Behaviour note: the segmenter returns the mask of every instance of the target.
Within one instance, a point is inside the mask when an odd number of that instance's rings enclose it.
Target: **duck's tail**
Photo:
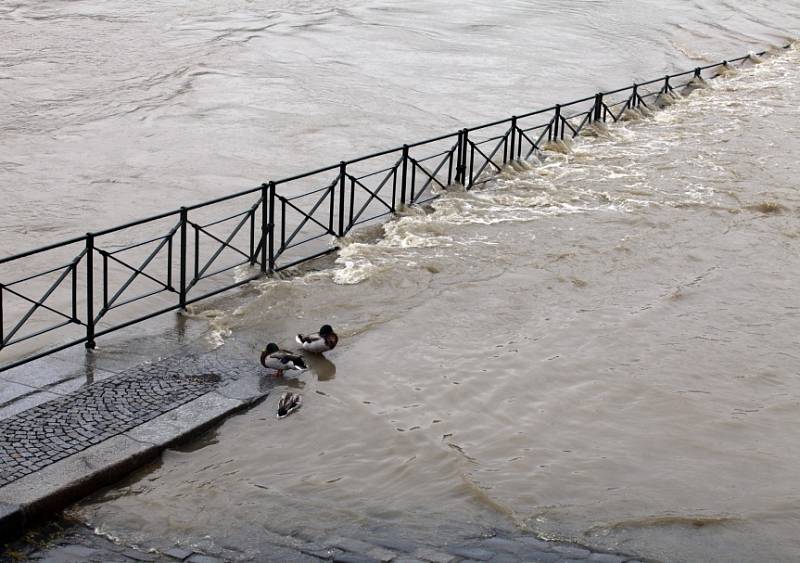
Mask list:
[[[303,359],[299,357],[296,358],[292,360],[294,361],[292,362],[297,370],[304,371],[308,369],[307,365]]]
[[[296,342],[301,345],[304,343],[304,336],[300,333],[299,332],[296,336]]]
[[[283,418],[291,414],[297,410],[302,406],[302,395],[291,393],[285,393],[281,398],[279,402],[277,416],[279,418]]]

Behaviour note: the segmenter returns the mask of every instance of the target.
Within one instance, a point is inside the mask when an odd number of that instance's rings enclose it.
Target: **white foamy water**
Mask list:
[[[292,334],[330,322],[343,340],[326,358],[311,358],[312,371],[285,383],[306,396],[302,411],[283,421],[274,418],[278,392],[252,411],[230,420],[191,449],[168,452],[160,464],[77,508],[75,514],[105,532],[137,544],[170,545],[175,541],[237,548],[244,558],[255,557],[273,534],[318,538],[334,533],[368,536],[378,531],[431,542],[495,527],[516,528],[669,562],[794,561],[800,548],[796,534],[800,512],[795,480],[800,455],[793,432],[800,392],[797,376],[800,306],[794,286],[800,269],[800,197],[797,190],[798,50],[794,49],[721,79],[651,116],[604,128],[534,162],[514,166],[479,191],[449,190],[425,212],[416,209],[378,229],[352,235],[331,266],[290,279],[258,283],[251,299],[217,301],[211,323],[214,335],[229,352],[254,356],[270,339],[289,347]]]

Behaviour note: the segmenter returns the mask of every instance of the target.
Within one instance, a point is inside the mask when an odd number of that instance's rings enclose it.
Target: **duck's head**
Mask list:
[[[331,326],[326,324],[327,325],[323,325],[320,329],[319,334],[323,336],[328,335],[333,333],[333,330]]]
[[[280,349],[279,348],[276,343],[272,342],[271,342],[267,345],[266,349],[266,353],[271,354],[278,351]]]

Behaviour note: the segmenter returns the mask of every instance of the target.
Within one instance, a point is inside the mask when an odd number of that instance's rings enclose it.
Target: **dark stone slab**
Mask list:
[[[189,550],[178,548],[173,548],[163,552],[163,554],[170,558],[182,561],[190,557],[194,552]]]
[[[566,558],[577,559],[584,559],[588,558],[591,553],[588,549],[586,549],[574,546],[564,545],[552,547],[552,550],[555,552],[561,554]]]
[[[534,549],[541,551],[551,551],[555,543],[542,540],[534,536],[521,536],[515,540],[524,544]]]
[[[592,563],[622,563],[627,560],[624,556],[613,554],[594,553],[589,556],[588,561]]]
[[[98,550],[93,548],[74,544],[62,546],[60,549],[67,553],[81,557],[89,558],[97,554]]]
[[[523,552],[530,548],[524,543],[501,537],[492,537],[494,538],[489,538],[480,542],[480,546],[493,551],[502,551],[515,554]]]
[[[539,551],[533,552],[533,551],[524,555],[524,560],[537,563],[559,563],[563,561],[564,557],[560,554],[549,552],[545,552]]]
[[[134,561],[145,562],[153,562],[158,560],[158,557],[154,555],[140,552],[133,550],[126,550],[121,554],[125,557]]]
[[[223,559],[220,559],[216,557],[199,554],[195,554],[186,561],[189,563],[225,563]]]
[[[458,560],[458,556],[453,555],[439,550],[427,547],[420,547],[413,554],[414,557],[433,563],[452,563]]]
[[[488,563],[517,563],[520,561],[520,557],[516,555],[509,553],[499,553],[493,557]]]
[[[332,560],[336,563],[381,563],[380,560],[365,555],[354,553],[346,552],[342,554],[337,556]]]
[[[479,547],[452,547],[447,550],[453,554],[466,559],[471,559],[479,561],[488,561],[496,555],[493,551]]]

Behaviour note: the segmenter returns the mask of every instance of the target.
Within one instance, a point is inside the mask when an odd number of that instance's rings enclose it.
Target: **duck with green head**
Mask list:
[[[308,368],[302,357],[285,350],[281,350],[274,342],[270,342],[261,354],[260,361],[265,368],[276,370],[275,376],[282,377],[284,370],[304,371]]]

